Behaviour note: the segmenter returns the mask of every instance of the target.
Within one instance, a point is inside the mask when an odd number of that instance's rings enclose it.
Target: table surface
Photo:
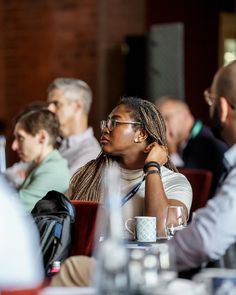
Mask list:
[[[96,293],[95,289],[91,287],[46,287],[38,294],[41,295],[95,295]]]
[[[136,240],[130,240],[126,241],[126,246],[129,250],[130,247],[130,249],[137,248],[142,249],[140,248],[146,249],[150,248],[152,246],[159,245],[157,244],[162,244],[167,243],[165,242],[169,240],[166,238],[158,238],[156,242],[140,242]]]
[[[160,290],[155,294],[162,295],[173,295],[186,293],[184,294],[188,295],[207,295],[206,289],[204,285],[189,280],[183,279],[176,279],[168,285],[168,287],[162,290]],[[96,292],[94,288],[90,287],[47,287],[41,291],[39,295],[96,295]]]

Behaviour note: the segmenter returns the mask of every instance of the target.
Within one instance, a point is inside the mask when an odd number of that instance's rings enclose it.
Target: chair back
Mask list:
[[[189,220],[191,220],[192,213],[197,209],[205,206],[206,203],[209,197],[210,192],[212,183],[212,178],[213,176],[211,171],[203,169],[198,169],[179,167],[181,168],[178,168],[179,172],[186,176],[186,177],[189,181],[192,187],[193,195],[192,206],[190,212]]]
[[[71,201],[74,206],[76,210],[76,214],[75,221],[73,229],[73,235],[72,248],[69,255],[81,255],[92,256],[95,233],[96,220],[98,207],[99,207],[99,203],[89,201],[71,200]]]
[[[25,289],[17,289],[1,290],[0,293],[2,295],[39,295],[42,289],[42,286],[37,287],[33,288],[27,289],[29,288]]]

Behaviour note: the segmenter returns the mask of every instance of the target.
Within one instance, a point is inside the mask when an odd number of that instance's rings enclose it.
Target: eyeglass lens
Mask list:
[[[102,130],[107,127],[109,131],[112,131],[115,126],[115,122],[113,120],[107,119],[109,120],[102,120],[100,125],[101,129]]]

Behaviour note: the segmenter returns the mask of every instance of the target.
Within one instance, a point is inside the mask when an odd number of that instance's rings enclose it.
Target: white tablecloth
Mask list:
[[[174,295],[178,294],[191,295],[208,295],[206,292],[205,286],[202,284],[197,283],[189,280],[183,279],[177,279],[175,280],[169,284],[168,288],[164,287],[166,288],[162,291],[162,290],[157,291],[156,295]],[[96,293],[94,288],[89,287],[85,288],[75,287],[48,287],[46,288],[40,292],[40,295],[95,295]]]
[[[161,291],[160,289],[156,294],[157,295],[175,295],[179,294],[190,295],[209,295],[206,290],[206,288],[204,284],[197,283],[186,279],[176,279],[168,285],[168,287]]]
[[[96,293],[94,288],[86,287],[82,288],[78,287],[47,287],[42,290],[39,295],[95,295]]]

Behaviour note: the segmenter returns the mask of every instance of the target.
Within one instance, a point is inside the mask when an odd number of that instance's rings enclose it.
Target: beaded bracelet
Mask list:
[[[144,173],[146,173],[148,168],[153,167],[157,168],[157,169],[160,175],[161,173],[161,169],[160,164],[154,161],[149,161],[151,162],[147,162],[144,166],[143,169]]]

